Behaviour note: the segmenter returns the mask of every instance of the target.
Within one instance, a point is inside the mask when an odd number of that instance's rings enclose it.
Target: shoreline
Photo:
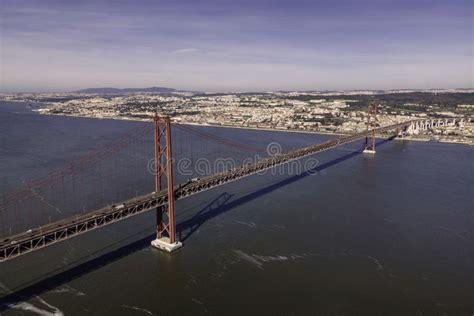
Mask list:
[[[268,131],[273,132],[287,132],[296,133],[311,134],[324,135],[328,135],[341,136],[348,135],[350,134],[338,133],[327,132],[313,131],[302,130],[280,129],[265,128],[253,127],[238,126],[230,125],[217,125],[202,123],[188,123],[184,122],[186,123],[179,123],[182,124],[200,126],[212,127],[225,128],[246,129],[247,130]]]
[[[301,130],[281,129],[263,128],[251,127],[228,125],[217,125],[204,123],[184,122],[175,122],[175,123],[187,125],[200,126],[207,127],[226,128],[230,128],[252,130],[262,131],[279,132],[301,133],[306,134],[328,135],[331,136],[342,136],[349,135],[351,134],[339,133],[325,132],[313,131]],[[102,117],[82,115],[77,115],[54,113],[56,114],[46,113],[42,113],[37,109],[31,110],[40,115],[59,116],[94,119],[103,120],[118,120],[122,121],[145,122],[151,122],[153,118],[147,119],[138,118],[130,117],[119,116],[107,117]]]
[[[351,135],[346,133],[311,131],[305,130],[268,128],[260,127],[250,127],[230,125],[218,125],[203,123],[185,122],[180,124],[199,126],[223,128],[230,128],[252,130],[261,131],[278,132],[297,133],[334,136],[338,136]],[[63,116],[69,117],[105,120],[117,120],[139,122],[148,122],[152,119],[134,118],[135,117],[118,116],[102,117],[86,115],[77,115],[61,113],[43,113],[41,110],[46,104],[39,104],[39,107],[30,110],[40,115]],[[408,136],[399,140],[421,142],[430,142],[443,143],[473,146],[474,148],[474,143],[467,142],[456,140],[438,139],[434,139],[431,137],[424,137]],[[387,137],[381,135],[376,135],[376,138],[382,139]],[[9,102],[27,103],[28,102],[14,101],[5,101]]]
[[[208,127],[225,128],[231,128],[240,129],[261,131],[295,133],[309,134],[333,136],[342,136],[349,135],[351,134],[332,132],[308,131],[304,130],[278,129],[267,128],[251,127],[228,125],[218,125],[203,123],[185,122],[181,123],[181,121],[179,124]],[[79,118],[99,119],[110,120],[116,120],[140,122],[150,122],[151,119],[143,119],[139,118],[115,116],[113,117],[101,117],[77,115],[61,114],[50,114],[42,113],[37,110],[33,110],[33,111],[42,115],[63,116]],[[474,143],[471,143],[454,140],[448,140],[444,139],[440,140],[433,139],[432,137],[424,137],[408,136],[401,139],[395,139],[401,141],[430,142],[442,143],[447,144],[445,143],[452,144],[465,145],[474,147]],[[387,136],[380,135],[376,135],[376,138],[383,139]]]

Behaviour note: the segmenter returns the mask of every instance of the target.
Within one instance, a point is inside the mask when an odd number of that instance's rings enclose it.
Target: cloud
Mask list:
[[[0,84],[3,90],[73,90],[100,85],[143,86],[164,85],[184,89],[209,90],[254,90],[326,88],[381,88],[442,86],[450,87],[472,85],[472,19],[469,2],[453,0],[448,3],[434,0],[429,3],[421,0],[403,1],[368,0],[352,1],[333,0],[311,1],[299,0],[270,2],[262,0],[241,0],[245,3],[223,0],[181,1],[61,1],[55,0],[33,1],[0,0]]]
[[[184,49],[180,49],[172,51],[171,54],[188,54],[197,53],[201,52],[201,50],[196,48],[182,48]]]

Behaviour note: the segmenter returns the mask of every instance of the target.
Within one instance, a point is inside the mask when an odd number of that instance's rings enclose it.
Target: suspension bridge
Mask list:
[[[169,117],[155,117],[152,124],[142,124],[131,132],[85,156],[69,163],[66,167],[30,181],[0,197],[0,262],[12,259],[136,215],[151,211],[156,212],[156,238],[151,245],[171,253],[182,246],[176,237],[175,202],[198,193],[217,187],[308,156],[365,138],[365,153],[375,154],[375,134],[387,136],[403,136],[419,129],[448,124],[446,120],[413,120],[382,127],[378,126],[376,117],[377,109],[376,104],[371,102],[369,106],[366,131],[345,136],[301,148],[293,148],[274,154],[268,153],[266,148],[243,143],[200,130],[188,125],[172,123]],[[206,151],[214,153],[214,161],[228,154],[241,163],[221,170],[206,170],[197,177],[192,173],[175,176],[176,170],[184,167],[176,164],[176,156],[184,157],[184,164],[190,169],[198,169],[203,147],[198,145],[197,139],[220,146]],[[242,153],[268,154],[250,163]],[[172,133],[182,135],[180,142],[172,141]],[[110,189],[120,182],[125,183],[116,190]]]

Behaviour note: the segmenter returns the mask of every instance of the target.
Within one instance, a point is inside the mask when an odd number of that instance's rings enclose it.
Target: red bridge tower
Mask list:
[[[157,238],[151,242],[152,246],[168,252],[171,252],[182,247],[182,243],[176,240],[175,205],[173,175],[173,166],[171,136],[171,123],[169,117],[160,118],[157,114],[154,118],[155,169],[154,171],[155,177],[155,191],[159,193],[162,189],[162,175],[166,176],[167,184],[167,205],[158,207],[156,211],[156,230]],[[164,137],[165,143],[161,144]]]
[[[368,105],[367,122],[367,135],[366,137],[364,153],[372,154],[376,154],[375,147],[375,131],[377,127],[377,114],[378,108],[377,110],[378,104],[374,101],[370,101]]]

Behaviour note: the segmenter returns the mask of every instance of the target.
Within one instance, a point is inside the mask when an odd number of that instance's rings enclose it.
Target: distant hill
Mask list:
[[[140,92],[157,93],[172,93],[178,91],[175,89],[163,87],[159,87],[137,88],[120,88],[104,87],[102,88],[90,88],[74,91],[74,93],[95,94],[119,94],[136,93]]]

